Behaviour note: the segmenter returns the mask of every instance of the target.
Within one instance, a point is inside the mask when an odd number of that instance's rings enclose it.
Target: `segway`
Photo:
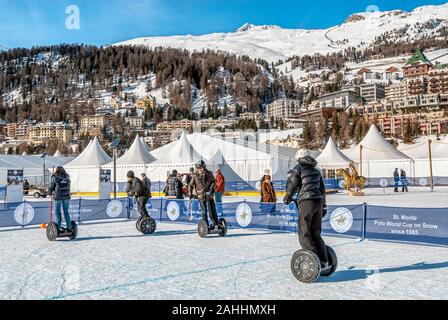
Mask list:
[[[213,225],[209,226],[205,220],[201,219],[198,225],[198,233],[201,238],[207,238],[208,235],[213,234],[217,234],[222,237],[226,236],[227,232],[227,224],[225,219],[224,218],[220,218],[218,222],[220,224],[217,226]]]
[[[299,250],[294,253],[291,262],[291,270],[296,279],[301,282],[308,283],[312,283],[316,281],[320,276],[327,277],[334,273],[336,271],[338,263],[336,254],[334,250],[330,247],[326,246],[329,263],[328,267],[322,269],[320,260],[316,254],[310,251],[306,250]]]
[[[156,231],[157,225],[156,220],[149,216],[145,217],[140,217],[137,219],[136,226],[137,230],[143,234],[146,235],[154,233]]]
[[[71,223],[71,230],[67,230],[66,228],[62,228],[62,230],[58,230],[57,224],[53,222],[51,222],[47,225],[46,230],[46,234],[49,241],[54,241],[58,238],[68,238],[71,240],[77,239],[76,238],[78,234],[78,229],[77,225],[73,220]]]

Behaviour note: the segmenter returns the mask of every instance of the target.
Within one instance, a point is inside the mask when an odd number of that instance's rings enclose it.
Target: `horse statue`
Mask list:
[[[355,167],[353,162],[350,162],[349,170],[340,168],[336,170],[336,174],[343,177],[344,181],[343,185],[344,189],[349,191],[360,192],[363,188],[364,190],[367,180],[367,178],[360,176],[359,175]]]

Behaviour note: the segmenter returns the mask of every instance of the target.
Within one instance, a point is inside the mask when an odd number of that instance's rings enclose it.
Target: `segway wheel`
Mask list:
[[[141,232],[140,228],[140,224],[142,217],[138,217],[140,218],[137,218],[136,225],[136,227],[139,232]]]
[[[219,218],[219,224],[223,226],[220,233],[219,232],[219,236],[223,237],[226,236],[227,232],[227,224],[225,219],[221,218],[220,220]]]
[[[316,281],[320,276],[321,268],[320,261],[316,254],[312,252],[304,250],[299,250],[294,253],[291,262],[291,270],[296,279],[301,282],[308,283],[312,283]]]
[[[208,227],[207,222],[202,219],[201,219],[198,225],[198,233],[201,238],[206,238],[208,235],[209,230]]]
[[[145,217],[140,220],[139,226],[138,228],[140,232],[146,235],[154,233],[157,227],[156,220],[150,217]]]
[[[327,246],[326,245],[327,254],[329,261],[329,266],[330,264],[331,268],[321,272],[321,276],[327,277],[334,273],[336,271],[338,264],[338,262],[337,257],[335,252],[331,247]]]
[[[77,225],[73,220],[71,223],[72,234],[69,237],[70,241],[71,240],[77,239],[76,238],[78,234],[78,229]]]
[[[55,241],[58,235],[58,229],[56,223],[49,223],[46,228],[46,232],[47,238],[49,241]]]

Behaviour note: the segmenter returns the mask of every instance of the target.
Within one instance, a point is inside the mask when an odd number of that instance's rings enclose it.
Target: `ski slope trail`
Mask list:
[[[160,223],[154,236],[142,236],[137,232],[133,221],[98,224],[83,224],[79,226],[79,238],[74,241],[62,240],[50,243],[46,238],[44,229],[30,229],[0,232],[0,253],[2,258],[0,264],[0,299],[266,299],[439,299],[448,297],[446,282],[448,275],[448,248],[356,240],[345,238],[328,237],[324,239],[338,252],[339,270],[330,278],[322,278],[315,284],[300,284],[292,275],[290,269],[290,259],[294,251],[299,248],[296,234],[259,230],[230,230],[226,238],[212,237],[202,240],[197,234],[195,225]]]

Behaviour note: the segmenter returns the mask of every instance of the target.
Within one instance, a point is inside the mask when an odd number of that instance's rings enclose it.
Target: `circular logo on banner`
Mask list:
[[[379,182],[380,186],[384,188],[388,186],[388,182],[386,178],[381,178]]]
[[[117,200],[112,200],[107,204],[106,211],[107,215],[112,218],[116,218],[120,216],[122,212],[123,208],[123,205],[121,201]]]
[[[426,186],[428,183],[428,179],[426,178],[420,178],[419,181],[420,186]]]
[[[252,219],[252,211],[250,207],[250,206],[245,203],[242,203],[237,207],[236,212],[236,219],[239,225],[244,228],[248,226],[251,223]]]
[[[257,181],[255,185],[255,187],[257,190],[261,190],[261,181]]]
[[[34,208],[28,203],[22,203],[15,209],[14,214],[14,218],[18,224],[22,225],[26,225],[30,223],[33,220],[34,216]]]
[[[342,207],[336,209],[331,213],[330,220],[330,224],[331,226],[336,232],[341,233],[346,233],[352,227],[353,221],[353,216],[351,212],[351,211],[346,208]]]
[[[175,221],[179,218],[180,214],[180,208],[178,203],[174,201],[172,201],[168,203],[167,208],[167,213],[168,217],[171,221]]]

